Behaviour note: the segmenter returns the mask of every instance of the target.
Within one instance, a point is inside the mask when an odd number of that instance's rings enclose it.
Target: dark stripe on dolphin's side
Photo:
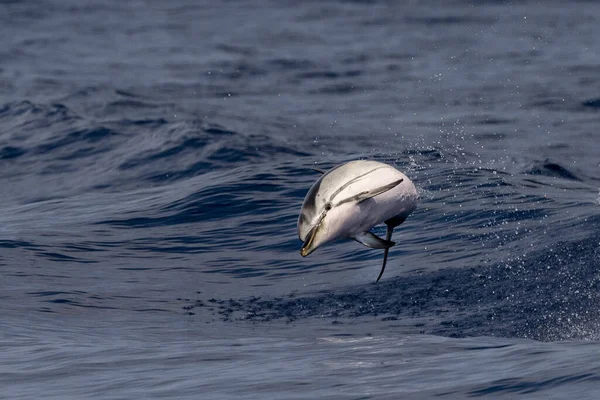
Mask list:
[[[385,166],[377,167],[367,172],[352,179],[346,183],[344,184],[338,189],[334,192],[330,198],[330,202],[342,191],[346,188],[351,184],[356,182],[360,179],[373,172],[379,169],[385,168],[389,167],[387,165]]]

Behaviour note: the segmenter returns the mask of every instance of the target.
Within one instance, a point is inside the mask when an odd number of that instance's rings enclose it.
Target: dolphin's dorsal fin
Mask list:
[[[337,205],[352,201],[359,203],[373,197],[388,191],[403,182],[403,178],[398,180],[384,186],[370,190],[361,192],[357,194],[343,200],[338,203]]]
[[[365,246],[372,248],[379,249],[386,249],[395,245],[395,242],[389,241],[382,239],[370,232],[369,231],[359,233],[352,238]]]

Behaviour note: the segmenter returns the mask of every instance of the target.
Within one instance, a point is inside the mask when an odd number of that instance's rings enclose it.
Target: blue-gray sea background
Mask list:
[[[197,399],[478,398],[600,398],[600,3],[580,1],[231,1],[1,0],[0,17],[0,399],[158,398]],[[354,159],[373,159],[394,164],[414,181],[421,195],[418,209],[397,231],[385,276],[375,285],[383,254],[350,241],[331,244],[302,259],[295,224],[304,195],[318,176],[310,167],[326,168]]]

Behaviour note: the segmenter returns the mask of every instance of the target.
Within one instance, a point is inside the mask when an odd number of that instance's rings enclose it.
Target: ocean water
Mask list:
[[[153,1],[2,0],[0,10],[0,399],[162,398],[183,399],[365,399],[482,398],[597,399],[600,395],[600,12],[598,2],[410,1]],[[397,231],[384,277],[375,285],[383,254],[350,241],[333,243],[302,259],[295,225],[303,197],[318,176],[311,167],[326,169],[352,159],[374,159],[395,165],[413,180],[420,194],[419,207]]]

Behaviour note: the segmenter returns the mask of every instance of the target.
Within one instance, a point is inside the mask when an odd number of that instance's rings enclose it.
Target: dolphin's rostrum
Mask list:
[[[304,200],[298,221],[298,236],[304,242],[299,254],[305,257],[324,244],[337,239],[351,238],[371,248],[384,249],[384,259],[378,282],[385,269],[389,248],[395,244],[391,239],[395,227],[401,224],[416,208],[417,191],[410,179],[392,166],[375,161],[357,160],[340,165],[326,172],[318,171],[323,173],[308,192]],[[382,223],[387,225],[386,240],[382,239],[370,232],[371,228]]]

